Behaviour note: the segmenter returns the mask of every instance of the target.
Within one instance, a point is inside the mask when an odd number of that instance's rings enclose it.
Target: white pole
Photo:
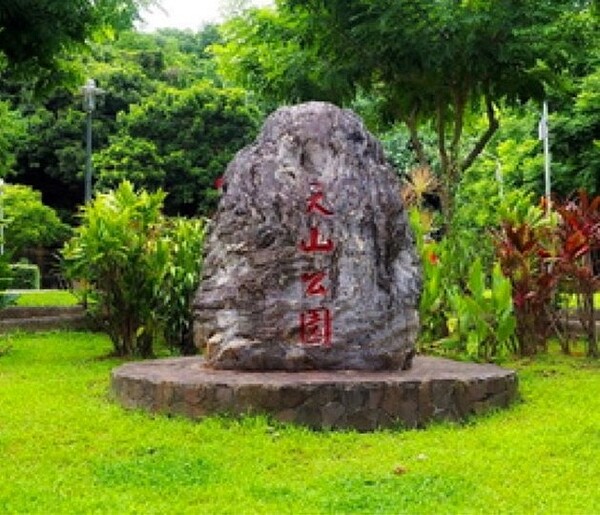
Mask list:
[[[544,162],[545,192],[547,215],[550,216],[551,208],[551,183],[550,160],[549,140],[548,117],[548,106],[547,101],[543,101],[543,109],[542,118],[539,125],[539,139],[543,140]]]

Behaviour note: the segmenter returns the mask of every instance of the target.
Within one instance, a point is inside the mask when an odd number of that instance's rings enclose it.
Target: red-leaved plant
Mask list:
[[[505,221],[500,232],[496,234],[497,253],[504,275],[512,282],[513,302],[517,324],[516,330],[520,355],[529,355],[546,348],[548,339],[557,328],[554,304],[554,298],[559,285],[582,296],[583,302],[580,319],[587,341],[587,355],[598,357],[598,349],[593,294],[600,289],[600,277],[593,272],[592,253],[600,249],[600,196],[591,199],[582,191],[577,196],[564,203],[556,202],[552,206],[558,217],[558,223],[554,226],[550,224],[540,224],[535,221]]]
[[[598,350],[594,304],[594,293],[600,289],[600,276],[595,274],[592,259],[592,253],[600,248],[600,195],[591,200],[585,192],[580,191],[576,197],[562,204],[557,202],[554,207],[560,218],[560,222],[557,228],[557,233],[559,244],[556,260],[556,266],[560,274],[563,287],[568,291],[578,294],[582,300],[580,312],[580,322],[587,340],[587,354],[592,357],[598,357]]]
[[[520,355],[531,355],[545,348],[550,332],[552,315],[549,311],[558,281],[557,271],[548,265],[550,236],[549,229],[544,226],[537,226],[525,222],[517,223],[508,221],[503,223],[501,232],[495,236],[499,261],[504,275],[510,280],[512,286],[514,310],[517,323],[516,333],[518,338]]]

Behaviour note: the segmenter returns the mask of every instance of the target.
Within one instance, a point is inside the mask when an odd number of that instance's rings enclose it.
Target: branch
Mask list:
[[[442,177],[445,177],[449,171],[449,161],[446,146],[446,135],[445,128],[446,108],[442,101],[439,101],[437,107],[437,127],[438,145],[438,149],[441,165],[442,166],[441,173]],[[451,178],[447,177],[449,183],[451,182]]]
[[[459,148],[460,141],[462,137],[464,123],[464,113],[466,102],[463,94],[459,88],[455,95],[455,106],[454,123],[453,136],[450,149],[453,165],[455,165],[458,160]]]
[[[429,162],[426,156],[423,145],[419,136],[417,128],[417,121],[418,109],[416,106],[411,112],[409,116],[405,117],[404,121],[407,126],[409,130],[410,134],[411,143],[417,155],[417,158],[421,166],[428,166]]]
[[[461,166],[461,172],[463,172],[469,168],[485,147],[499,127],[499,123],[495,115],[495,110],[491,98],[486,94],[486,103],[488,123],[488,127],[485,133],[480,138],[464,161]]]

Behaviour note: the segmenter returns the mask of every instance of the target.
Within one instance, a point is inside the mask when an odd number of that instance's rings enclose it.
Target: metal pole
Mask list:
[[[86,157],[85,180],[85,195],[84,199],[86,204],[91,201],[92,193],[92,146],[92,111],[88,109],[87,116],[86,145]]]
[[[541,135],[543,140],[544,158],[545,193],[546,201],[547,215],[550,216],[551,210],[551,184],[550,161],[549,139],[548,118],[548,107],[547,100],[543,102],[542,126]]]

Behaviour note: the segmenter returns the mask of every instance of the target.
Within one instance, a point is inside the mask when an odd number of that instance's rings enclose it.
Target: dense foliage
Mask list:
[[[112,340],[117,354],[123,356],[152,356],[155,343],[162,339],[183,352],[190,352],[193,348],[191,340],[191,294],[198,285],[201,262],[201,248],[204,232],[201,221],[187,220],[170,221],[163,216],[162,209],[165,194],[161,191],[136,193],[131,183],[123,182],[115,191],[99,195],[82,210],[82,223],[63,250],[64,266],[68,278],[80,282],[97,302],[90,305]]]
[[[3,64],[8,67],[8,73],[34,80],[36,88],[52,88],[72,72],[69,62],[73,54],[84,49],[91,38],[131,27],[138,14],[139,7],[150,2],[142,0],[97,0],[93,2],[76,0],[12,0],[0,2],[0,72]]]
[[[222,174],[235,152],[244,146],[255,133],[257,112],[245,105],[244,91],[218,88],[208,82],[200,82],[183,90],[172,88],[161,89],[117,118],[118,133],[110,138],[110,145],[98,154],[95,161],[98,174],[100,189],[111,188],[126,178],[139,186],[153,189],[162,188],[169,193],[165,202],[166,212],[171,213],[193,215],[200,213],[206,214],[214,210],[217,193],[214,189],[214,180]]]
[[[582,187],[593,197],[600,194],[599,112],[600,20],[597,1],[499,1],[278,0],[276,8],[248,9],[246,0],[228,0],[225,8],[231,18],[219,26],[207,25],[197,32],[164,29],[152,34],[125,31],[146,0],[102,0],[95,2],[17,1],[0,5],[0,175],[11,182],[32,186],[65,222],[77,223],[75,214],[83,199],[85,117],[78,85],[92,76],[103,91],[93,116],[94,182],[102,200],[124,180],[147,191],[146,202],[159,190],[165,215],[211,215],[218,199],[214,184],[236,151],[252,140],[263,116],[281,104],[315,99],[331,101],[356,110],[383,144],[387,154],[408,186],[419,188],[419,173],[426,183],[418,202],[419,216],[412,220],[420,233],[426,280],[422,303],[423,343],[487,360],[514,350],[528,354],[546,346],[545,330],[553,326],[547,305],[557,288],[594,285],[577,259],[568,266],[570,216],[557,205],[558,227],[549,227],[535,207],[544,191],[542,146],[537,133],[541,100],[549,100],[553,192],[559,201]],[[138,318],[128,339],[142,347],[118,352],[150,353],[143,332],[174,342],[189,339],[189,323],[184,314],[193,282],[178,265],[165,272],[160,260],[194,260],[201,241],[187,241],[188,226],[169,221],[159,214],[162,236],[187,257],[161,254],[159,242],[154,254],[145,256],[170,284],[170,295],[143,308],[155,319]],[[24,245],[48,245],[46,236],[19,228],[19,234],[6,234],[17,255]],[[500,276],[492,235],[496,231],[521,265],[501,263],[510,284]],[[578,281],[548,276],[547,259],[538,253],[548,253]],[[46,209],[32,225],[55,227]],[[514,269],[530,269],[528,278],[515,276]],[[187,353],[189,344],[170,343]],[[171,317],[170,334],[161,317]],[[540,306],[524,314],[536,298]]]
[[[513,301],[517,322],[517,332],[520,354],[529,355],[547,349],[549,336],[562,336],[560,324],[556,312],[555,298],[560,286],[568,292],[581,295],[583,299],[581,322],[587,344],[587,354],[592,357],[599,356],[593,300],[594,293],[600,289],[600,278],[592,265],[592,253],[600,250],[600,196],[590,200],[584,192],[577,197],[565,203],[554,203],[555,218],[544,218],[541,212],[516,220],[505,220],[497,237],[498,256],[504,273],[511,282],[513,291]]]
[[[63,242],[70,233],[70,228],[60,220],[55,211],[42,203],[40,192],[34,190],[29,187],[21,185],[5,184],[3,188],[3,205],[6,224],[4,230],[4,243],[5,251],[15,259],[22,257],[25,250],[37,247],[55,246]]]
[[[234,153],[251,140],[255,133],[260,114],[256,107],[248,103],[244,91],[220,87],[205,47],[218,39],[214,26],[208,26],[196,33],[167,30],[154,34],[125,33],[113,44],[95,44],[91,55],[79,59],[103,90],[93,117],[93,140],[96,190],[109,189],[125,179],[149,190],[161,188],[168,192],[166,211],[170,214],[193,215],[213,211],[215,199],[214,179],[221,174]],[[80,93],[75,89],[59,88],[41,102],[32,101],[26,88],[5,83],[4,94],[14,107],[10,113],[18,113],[27,128],[9,157],[15,162],[15,181],[30,185],[43,192],[45,202],[60,211],[64,218],[69,219],[83,199],[83,174],[85,159],[85,115],[82,110]],[[0,159],[3,146],[0,138]]]
[[[408,130],[411,145],[421,166],[432,164],[424,147],[423,130],[433,129],[436,136],[437,172],[440,178],[439,191],[447,225],[452,220],[455,192],[463,172],[469,168],[498,130],[501,108],[544,97],[544,88],[557,83],[563,73],[589,57],[588,49],[598,44],[597,24],[591,15],[589,2],[506,2],[502,1],[464,2],[447,1],[395,2],[384,0],[350,2],[333,0],[325,2],[281,0],[278,12],[254,11],[225,25],[223,44],[215,48],[221,72],[228,79],[256,89],[274,100],[332,99],[338,102],[348,102],[362,91],[366,91],[377,104],[381,117],[393,122],[403,122]],[[564,54],[573,56],[567,62]]]

